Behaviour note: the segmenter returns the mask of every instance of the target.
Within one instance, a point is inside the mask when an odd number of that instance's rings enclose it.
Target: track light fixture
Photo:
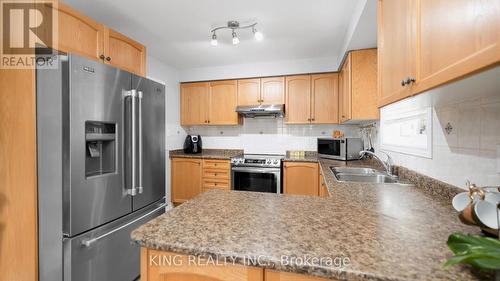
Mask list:
[[[235,45],[239,44],[239,38],[238,38],[236,33],[233,29],[232,34],[232,41],[233,45]]]
[[[240,43],[240,40],[236,32],[236,30],[244,29],[248,29],[251,28],[255,39],[258,41],[262,41],[263,39],[263,34],[259,31],[256,28],[257,22],[248,25],[242,26],[239,25],[241,24],[237,21],[228,21],[227,26],[223,26],[217,27],[211,30],[212,35],[211,40],[211,42],[210,42],[212,46],[217,46],[218,44],[216,32],[219,30],[226,29],[231,29],[232,33],[232,45],[236,45]]]
[[[213,46],[217,46],[218,44],[217,37],[214,31],[212,37],[211,41],[211,45]]]

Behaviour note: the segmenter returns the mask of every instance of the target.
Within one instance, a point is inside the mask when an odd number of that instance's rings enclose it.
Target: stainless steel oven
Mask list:
[[[252,155],[244,155],[232,158],[231,161],[231,185],[233,190],[263,192],[275,193],[279,194],[282,192],[281,181],[281,160],[284,156],[276,155],[258,155],[254,154]]]

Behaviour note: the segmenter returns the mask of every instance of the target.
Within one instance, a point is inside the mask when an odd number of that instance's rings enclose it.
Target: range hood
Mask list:
[[[236,112],[242,115],[247,118],[270,117],[284,117],[284,104],[274,104],[272,105],[265,105],[243,106],[237,106],[236,108]]]

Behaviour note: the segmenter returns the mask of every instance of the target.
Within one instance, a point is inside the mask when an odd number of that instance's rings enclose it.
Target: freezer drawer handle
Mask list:
[[[162,203],[161,205],[150,212],[147,213],[134,220],[112,230],[97,237],[93,238],[86,238],[81,241],[82,248],[83,247],[89,247],[93,244],[99,240],[104,238],[122,229],[127,227],[148,216],[156,212],[161,209],[166,207],[167,203]]]

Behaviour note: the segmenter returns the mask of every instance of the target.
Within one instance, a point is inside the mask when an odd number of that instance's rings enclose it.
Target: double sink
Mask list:
[[[370,168],[360,167],[335,167],[331,166],[330,168],[338,182],[353,182],[376,183],[393,184],[406,185],[410,185],[407,183],[402,181],[396,176],[389,175],[388,173]]]

